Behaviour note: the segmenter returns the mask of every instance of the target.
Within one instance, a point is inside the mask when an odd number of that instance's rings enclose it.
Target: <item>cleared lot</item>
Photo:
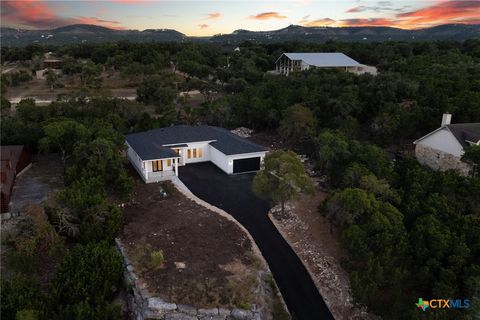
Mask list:
[[[240,307],[249,310],[253,304],[261,304],[255,292],[259,284],[257,277],[258,271],[265,268],[252,249],[252,244],[246,233],[235,223],[185,197],[170,182],[146,184],[137,180],[133,202],[124,207],[125,222],[121,240],[131,261],[152,293],[157,294],[166,300],[202,308],[215,307]],[[149,253],[160,250],[164,253],[164,263],[158,268],[152,268]],[[168,192],[166,198],[160,192],[161,185]]]

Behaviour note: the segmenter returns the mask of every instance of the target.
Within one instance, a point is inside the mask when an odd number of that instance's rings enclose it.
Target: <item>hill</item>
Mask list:
[[[307,27],[292,25],[282,29],[269,31],[261,31],[237,30],[229,34],[216,35],[212,37],[189,37],[182,33],[171,29],[121,30],[117,30],[94,25],[75,24],[49,30],[31,30],[8,28],[1,28],[1,39],[4,46],[22,46],[34,43],[56,45],[70,43],[101,42],[125,40],[136,42],[176,42],[193,41],[223,43],[235,43],[247,41],[266,43],[289,41],[324,42],[329,40],[344,41],[419,41],[442,40],[465,40],[473,38],[480,39],[480,25],[450,24],[425,29],[409,30],[390,27],[377,27],[373,26],[359,27]]]

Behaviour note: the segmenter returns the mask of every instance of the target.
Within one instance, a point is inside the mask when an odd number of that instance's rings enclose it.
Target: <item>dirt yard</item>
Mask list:
[[[185,197],[169,182],[162,183],[169,196],[164,198],[159,191],[160,183],[146,184],[138,181],[132,202],[125,206],[125,222],[121,240],[125,247],[129,258],[137,271],[148,286],[150,291],[169,301],[203,307],[217,306],[250,308],[255,301],[254,292],[258,285],[257,272],[263,266],[252,250],[252,244],[246,234],[233,222],[226,219]],[[149,252],[162,249],[164,257],[164,264],[156,269],[152,265]]]
[[[341,266],[341,262],[346,256],[339,244],[337,232],[327,219],[318,212],[318,206],[326,197],[326,193],[319,191],[314,197],[305,195],[292,202],[285,214],[281,215],[279,211],[274,210],[268,215],[305,265],[333,315],[337,319],[374,319],[371,315],[360,309],[353,306],[350,291],[348,275]]]

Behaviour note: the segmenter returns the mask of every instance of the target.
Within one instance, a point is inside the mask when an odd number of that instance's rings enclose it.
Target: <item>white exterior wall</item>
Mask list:
[[[143,179],[143,180],[147,180],[146,179],[143,166],[143,162],[142,160],[134,150],[127,142],[126,144],[128,148],[127,151],[127,156],[129,160],[133,165],[135,169],[136,169]]]
[[[229,166],[227,156],[218,150],[211,146],[209,146],[210,152],[210,161],[211,161],[218,167],[223,171],[228,174],[231,174],[233,171],[233,162],[231,166]]]
[[[232,155],[228,156],[216,149],[207,142],[201,142],[197,143],[187,143],[187,147],[182,147],[182,156],[186,164],[210,161],[212,162],[223,171],[228,174],[233,174],[233,161],[237,159],[242,159],[256,157],[260,157],[262,163],[265,156],[266,152],[260,152]],[[159,159],[162,163],[164,169],[160,172],[153,172],[152,162],[157,160],[151,160],[143,161],[131,147],[126,143],[128,147],[127,154],[128,158],[145,182],[150,182],[157,175],[161,175],[161,172],[173,173],[174,169],[174,158],[171,159],[171,165],[167,166],[167,159]],[[193,149],[192,152],[192,156],[189,160],[187,157],[187,149],[192,149],[197,148],[197,158],[193,158]],[[202,158],[198,157],[198,149],[202,147]]]
[[[302,60],[301,63],[301,69],[302,71],[307,70],[310,68],[310,65],[306,63]]]
[[[159,159],[157,160],[162,161],[162,171],[173,171],[174,164],[173,162],[173,158],[171,158],[171,165],[169,166],[167,166],[167,160],[169,159]],[[158,161],[156,160],[148,160],[143,162],[146,164],[147,172],[148,174],[153,172],[152,163],[154,161]]]
[[[183,154],[184,160],[186,164],[191,163],[210,161],[211,156],[210,155],[210,148],[209,141],[206,142],[191,143],[187,143],[187,147],[183,147]],[[195,159],[193,156],[193,149],[197,148],[197,156]],[[199,157],[198,150],[200,147],[202,150],[202,157]],[[189,160],[188,157],[188,149],[191,149],[191,157]]]
[[[440,130],[421,140],[416,144],[421,144],[429,147],[435,149],[451,154],[457,157],[461,157],[463,155],[464,151],[462,146],[448,129],[445,127]]]
[[[228,174],[233,174],[233,161],[239,159],[251,158],[256,157],[260,157],[262,163],[265,156],[266,152],[261,152],[251,153],[232,155],[226,155],[214,148],[214,147],[210,146],[211,148],[210,152],[211,156],[211,161],[218,167],[223,171]]]
[[[249,158],[257,157],[261,157],[260,162],[262,165],[265,156],[266,154],[266,152],[258,152],[254,153],[251,153],[235,155],[228,156],[228,162],[229,174],[233,173],[233,160]]]

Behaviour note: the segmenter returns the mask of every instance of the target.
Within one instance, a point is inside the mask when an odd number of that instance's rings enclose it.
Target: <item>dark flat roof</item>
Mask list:
[[[202,125],[198,126],[180,125],[151,130],[127,135],[126,140],[129,144],[143,160],[170,158],[172,154],[166,154],[164,149],[167,149],[173,153],[176,158],[177,154],[169,148],[174,146],[163,147],[166,145],[178,145],[182,146],[188,143],[203,142],[210,142],[210,145],[224,154],[229,155],[268,151],[265,147],[259,145],[244,139],[223,128]]]

